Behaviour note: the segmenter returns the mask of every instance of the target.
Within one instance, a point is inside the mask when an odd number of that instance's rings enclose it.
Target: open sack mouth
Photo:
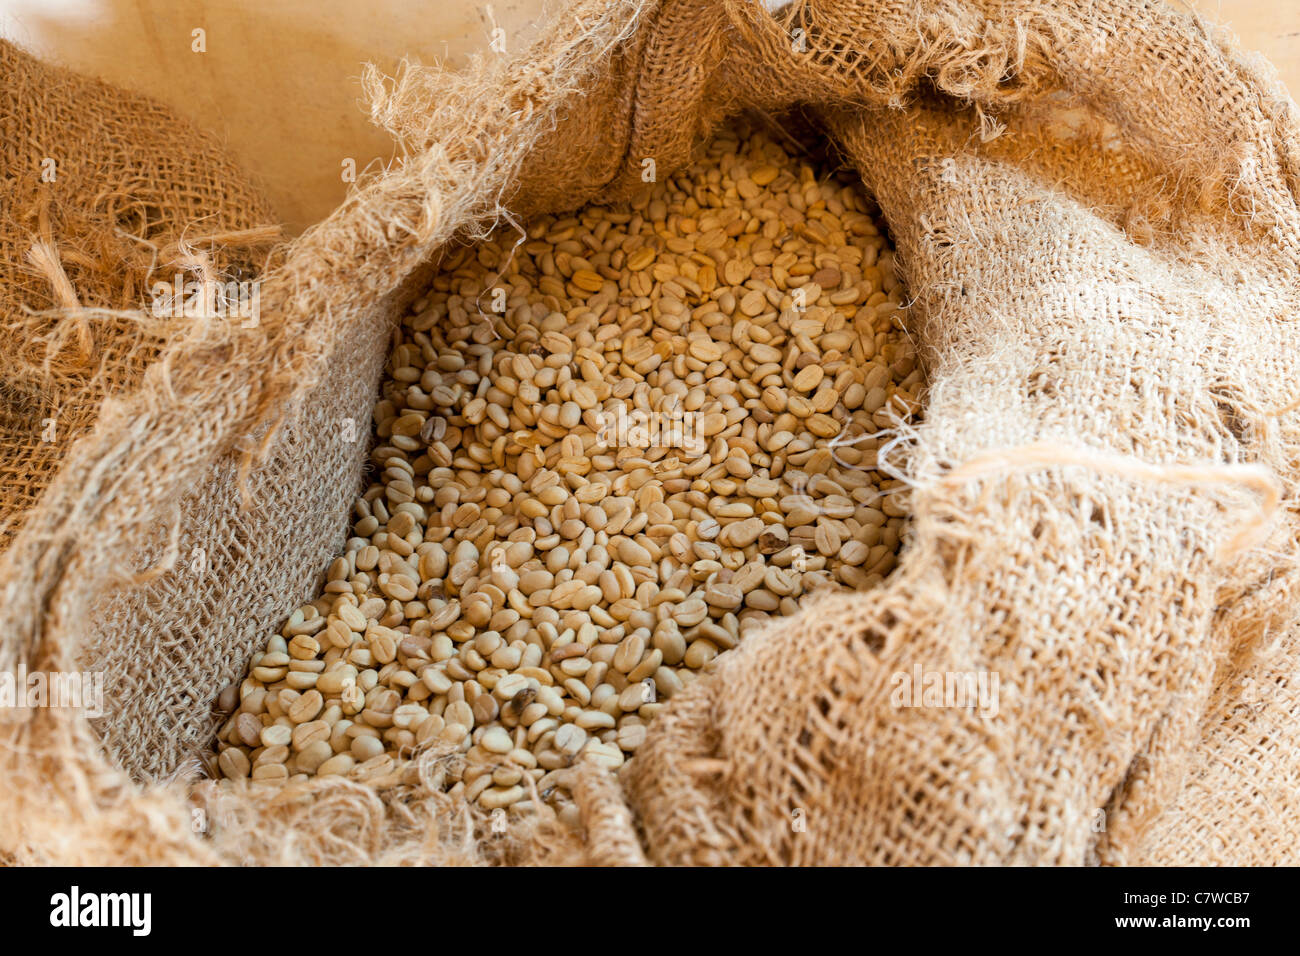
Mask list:
[[[106,675],[106,707],[94,726],[52,708],[30,713],[7,749],[0,852],[31,860],[233,862],[1104,863],[1277,860],[1296,788],[1256,752],[1296,753],[1297,524],[1289,498],[1300,459],[1293,318],[1300,306],[1300,148],[1291,103],[1193,20],[1154,4],[912,3],[576,2],[533,49],[455,73],[413,66],[391,81],[365,74],[372,115],[400,140],[403,160],[366,178],[333,215],[280,251],[260,283],[257,325],[207,317],[142,368],[137,393],[95,407],[1,556],[6,658],[53,672],[79,660]]]
[[[896,438],[918,409],[923,377],[904,325],[904,298],[882,222],[856,176],[812,152],[774,119],[750,116],[717,132],[695,164],[659,181],[651,161],[642,195],[628,202],[551,215],[439,253],[436,275],[401,322],[375,409],[371,484],[358,501],[347,551],[331,564],[322,596],[298,609],[253,660],[208,765],[218,776],[272,785],[337,774],[368,783],[442,786],[490,811],[533,812],[546,800],[577,824],[565,772],[581,759],[616,769],[636,753],[655,714],[680,690],[773,617],[792,615],[819,590],[876,588],[894,566],[906,520]]]

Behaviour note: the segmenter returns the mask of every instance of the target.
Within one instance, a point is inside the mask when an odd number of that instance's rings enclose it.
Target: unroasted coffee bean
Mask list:
[[[534,783],[582,758],[616,769],[641,746],[657,710],[771,615],[790,614],[818,587],[875,587],[893,565],[907,507],[899,483],[875,470],[885,428],[916,410],[922,381],[910,342],[899,326],[902,290],[892,276],[893,258],[857,185],[816,174],[763,135],[721,134],[701,161],[627,204],[538,219],[520,242],[514,233],[444,252],[431,287],[403,322],[375,413],[374,482],[357,502],[348,552],[330,565],[322,597],[300,608],[253,662],[250,679],[220,699],[236,711],[219,739],[221,775],[270,781],[337,774],[378,784],[401,778],[418,748],[460,755],[443,770],[446,785],[490,811],[530,799]],[[538,791],[560,799],[558,782]]]

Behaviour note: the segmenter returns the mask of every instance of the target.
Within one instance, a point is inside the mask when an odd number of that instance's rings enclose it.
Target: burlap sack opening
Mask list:
[[[857,166],[897,239],[932,389],[910,452],[914,533],[897,572],[878,593],[828,597],[757,635],[663,712],[620,784],[583,768],[575,781],[586,833],[565,835],[544,823],[494,839],[434,791],[321,782],[302,795],[199,793],[202,814],[192,818],[179,787],[139,786],[106,761],[82,721],[53,712],[35,713],[6,749],[0,846],[19,860],[79,862],[392,862],[555,861],[716,863],[1275,862],[1293,858],[1297,767],[1295,519],[1289,503],[1300,445],[1294,399],[1298,156],[1294,104],[1190,16],[1128,0],[795,2],[773,14],[742,0],[571,3],[530,53],[514,61],[485,60],[461,77],[412,69],[390,88],[369,77],[375,116],[404,141],[408,155],[295,245],[264,291],[261,330],[221,329],[164,355],[130,406],[110,402],[0,562],[5,604],[4,659],[52,669],[75,656],[94,620],[133,680],[133,711],[114,711],[117,766],[158,781],[184,767],[193,747],[159,714],[198,711],[308,588],[338,543],[364,451],[341,440],[343,419],[365,422],[392,318],[440,246],[498,220],[627,196],[638,187],[641,157],[676,169],[722,117],[742,109],[811,111]],[[999,675],[998,713],[893,705],[890,677],[914,669]],[[102,603],[113,571],[133,567],[168,521],[178,530],[152,582]],[[209,574],[187,574],[178,560],[197,546],[223,559]]]

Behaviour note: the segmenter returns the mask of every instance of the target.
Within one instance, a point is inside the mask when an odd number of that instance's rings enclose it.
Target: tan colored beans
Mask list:
[[[234,711],[220,731],[215,769],[224,777],[278,783],[334,774],[368,781],[414,780],[411,757],[426,746],[464,755],[446,771],[446,786],[489,811],[527,803],[535,787],[571,818],[568,797],[552,775],[584,757],[615,769],[639,749],[654,713],[773,614],[790,614],[805,595],[825,587],[873,588],[893,567],[907,512],[898,485],[875,470],[882,430],[917,408],[922,378],[908,339],[898,327],[903,292],[893,274],[893,257],[857,188],[799,165],[761,134],[740,140],[724,132],[700,162],[626,205],[539,219],[517,245],[513,235],[446,252],[432,286],[405,320],[376,411],[375,482],[355,504],[354,537],[328,571],[323,596],[299,609],[252,661],[248,678],[224,699]]]

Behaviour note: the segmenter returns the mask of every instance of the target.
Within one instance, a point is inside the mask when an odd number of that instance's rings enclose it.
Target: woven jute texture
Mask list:
[[[0,548],[8,543],[75,439],[93,424],[104,396],[130,390],[167,340],[177,335],[186,318],[139,311],[154,282],[172,283],[178,271],[188,282],[204,275],[250,279],[261,257],[257,247],[275,236],[269,207],[213,136],[203,134],[159,104],[39,61],[9,43],[0,41],[0,274]]]
[[[0,784],[0,850],[23,862],[1103,863],[1296,863],[1300,632],[1293,496],[1300,453],[1299,357],[1289,341],[1300,291],[1300,143],[1295,106],[1257,66],[1187,13],[1134,0],[807,0],[769,11],[745,0],[586,1],[567,4],[529,53],[481,60],[461,75],[411,67],[391,83],[366,75],[374,117],[401,141],[404,162],[364,183],[334,215],[294,243],[264,284],[259,328],[215,324],[162,352],[131,399],[107,402],[0,560],[4,664],[50,669],[107,651],[133,684],[132,705],[110,714],[112,759],[78,716],[41,710],[12,730]],[[183,787],[195,715],[320,572],[340,537],[365,450],[341,442],[344,420],[364,421],[395,313],[426,277],[440,245],[534,214],[632,195],[647,157],[677,169],[723,117],[743,109],[817,123],[877,200],[897,244],[929,383],[924,421],[894,444],[893,466],[909,478],[910,535],[896,572],[875,593],[828,595],[756,634],[665,707],[618,780],[586,765],[572,771],[584,828],[568,834],[541,813],[501,835],[438,792],[434,759],[425,784],[381,792],[331,779],[292,792]],[[994,706],[978,709],[898,699],[898,674],[996,677]],[[196,545],[221,558],[200,574],[186,559]]]

